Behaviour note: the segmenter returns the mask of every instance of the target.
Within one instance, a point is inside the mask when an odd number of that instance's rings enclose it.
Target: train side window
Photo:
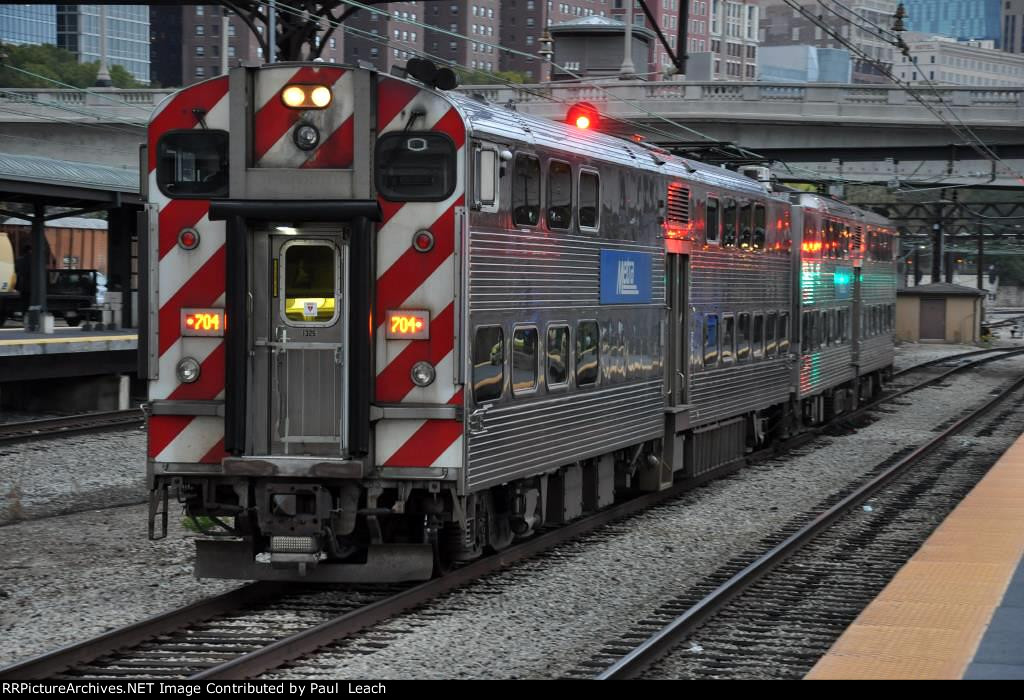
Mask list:
[[[600,179],[597,173],[581,170],[579,177],[579,200],[578,221],[581,228],[595,230],[599,229],[600,193]]]
[[[228,193],[228,133],[224,130],[204,130],[171,131],[162,136],[157,146],[157,185],[161,192],[171,198],[209,198],[226,197]]]
[[[834,258],[835,242],[835,229],[834,222],[829,220],[824,223],[823,250],[823,258]]]
[[[491,212],[497,211],[498,199],[498,152],[492,148],[484,148],[478,145],[474,151],[475,159],[475,168],[476,172],[474,208]]]
[[[805,222],[803,238],[801,246],[803,253],[815,255],[821,251],[821,242],[819,232],[815,226],[813,220],[809,219]]]
[[[821,311],[819,315],[818,324],[818,331],[816,347],[820,348],[828,345],[829,321],[828,313],[825,311]]]
[[[376,186],[381,196],[390,201],[444,201],[456,188],[457,165],[456,148],[451,136],[438,132],[415,132],[403,131],[385,134],[378,139],[375,156],[376,170]]]
[[[473,346],[473,362],[472,375],[474,402],[479,404],[500,399],[503,393],[504,381],[504,340],[503,329],[499,326],[483,326],[476,329]]]
[[[723,211],[722,240],[722,245],[726,247],[735,247],[737,243],[736,217],[737,211],[736,202],[729,198],[725,203]]]
[[[752,357],[755,359],[762,359],[765,355],[764,315],[759,313],[753,316],[752,351]]]
[[[554,388],[563,387],[568,385],[570,356],[570,331],[567,325],[548,326],[547,335],[547,385],[549,390]]]
[[[721,221],[719,214],[719,203],[718,198],[708,197],[706,207],[705,230],[705,238],[707,243],[717,243],[719,240]]]
[[[789,336],[790,336],[789,319],[789,312],[784,312],[779,315],[778,324],[777,340],[778,354],[781,356],[788,354],[790,345]]]
[[[721,360],[723,364],[731,364],[735,359],[735,318],[731,315],[724,315],[722,319]]]
[[[529,155],[517,154],[515,161],[512,192],[513,221],[515,225],[536,226],[539,220],[540,204],[540,163],[538,159]]]
[[[775,312],[767,314],[764,324],[765,346],[765,356],[770,358],[775,356],[777,347],[776,340],[776,330],[778,322],[777,314]]]
[[[847,260],[850,256],[850,250],[852,243],[851,232],[849,226],[844,225],[841,230],[840,241],[840,257]]]
[[[812,336],[813,332],[812,321],[813,313],[809,312],[801,314],[801,354],[809,354],[813,346],[813,340]]]
[[[786,311],[778,315],[778,333],[774,335],[778,340],[778,352],[779,356],[783,356],[790,352],[790,312]]]
[[[739,222],[740,236],[739,247],[745,250],[750,250],[752,246],[752,205],[749,203],[744,203],[740,208]]]
[[[599,329],[597,321],[582,321],[577,324],[576,351],[575,356],[576,378],[576,386],[583,386],[596,384],[598,379],[599,361]]]
[[[513,335],[511,351],[511,374],[512,390],[514,395],[533,392],[537,388],[538,344],[538,330],[534,327],[518,327],[513,330]]]
[[[760,251],[764,250],[766,242],[766,213],[764,205],[760,204],[754,204],[753,240],[752,245],[754,250]]]
[[[552,229],[568,229],[571,223],[572,203],[572,172],[571,167],[568,163],[552,160],[548,167],[547,217],[547,226]]]
[[[751,323],[751,314],[747,313],[741,313],[738,317],[737,348],[737,360],[742,361],[749,359],[750,355]]]
[[[704,367],[713,367],[717,364],[719,355],[719,320],[717,314],[705,315],[703,340],[704,358]]]

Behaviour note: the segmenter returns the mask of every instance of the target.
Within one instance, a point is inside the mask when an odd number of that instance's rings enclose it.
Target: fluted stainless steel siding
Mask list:
[[[600,248],[645,252],[652,254],[652,301],[664,304],[664,248],[620,240],[599,239],[531,230],[493,230],[473,230],[470,237],[469,286],[471,313],[487,311],[504,311],[524,309],[600,307]]]
[[[894,351],[894,345],[891,335],[887,334],[866,339],[861,344],[859,363],[860,367],[860,373],[863,374],[893,365]]]
[[[500,323],[508,332],[516,323],[537,325],[543,357],[547,324],[564,322],[570,325],[574,343],[578,320],[595,319],[600,326],[599,381],[595,387],[570,387],[548,391],[542,369],[536,394],[514,396],[506,389],[503,398],[487,407],[467,434],[467,489],[472,491],[521,478],[661,436],[664,430],[663,328],[665,297],[665,253],[652,228],[641,227],[617,234],[650,242],[546,230],[473,226],[468,238],[468,343],[475,327]],[[651,301],[644,304],[600,304],[600,257],[602,248],[651,254]]]
[[[861,305],[895,304],[897,284],[895,263],[865,260],[861,275]],[[893,365],[894,345],[891,333],[859,340],[857,360],[860,374],[864,374]]]
[[[615,385],[602,389],[579,392],[573,395],[553,396],[521,405],[507,405],[489,410],[484,419],[485,433],[469,434],[469,451],[468,488],[474,490],[538,473],[542,466],[555,467],[602,454],[624,446],[660,437],[664,430],[662,379],[657,379],[626,385]]]
[[[799,394],[800,398],[818,393],[824,389],[836,386],[854,378],[855,370],[852,360],[852,348],[849,344],[825,348],[801,357]]]
[[[790,369],[786,359],[771,359],[700,372],[694,375],[691,385],[691,424],[698,425],[764,408],[787,400],[790,392]]]
[[[691,425],[701,425],[787,401],[792,387],[792,373],[786,358],[753,359],[723,367],[704,368],[702,364],[704,316],[710,314],[789,312],[791,308],[792,284],[791,260],[788,254],[748,253],[711,246],[692,253],[690,268],[690,300],[693,313],[691,339],[692,374],[688,401],[691,406]]]

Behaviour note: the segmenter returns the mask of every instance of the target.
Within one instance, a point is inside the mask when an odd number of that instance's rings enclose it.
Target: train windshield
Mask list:
[[[392,201],[440,201],[445,199],[455,190],[456,172],[456,150],[451,138],[444,134],[435,132],[401,132],[386,134],[379,139],[376,148],[376,183],[379,193],[385,198]]]
[[[157,185],[162,192],[171,198],[202,198],[225,197],[228,193],[228,133],[224,131],[208,130],[189,130],[166,133],[160,140],[157,149]]]

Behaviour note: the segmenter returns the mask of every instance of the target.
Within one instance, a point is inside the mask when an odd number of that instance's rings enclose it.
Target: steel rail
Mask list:
[[[19,680],[48,678],[79,665],[89,663],[105,655],[138,645],[153,638],[179,629],[183,626],[265,601],[283,591],[286,586],[278,582],[258,582],[246,585],[223,594],[194,603],[111,631],[94,638],[59,649],[0,669],[0,680]]]
[[[139,408],[119,411],[96,412],[10,423],[0,424],[0,444],[18,442],[103,429],[113,429],[144,424],[144,414]]]
[[[895,463],[747,566],[696,604],[596,676],[598,680],[634,678],[676,646],[680,642],[691,635],[705,622],[732,601],[754,582],[761,578],[849,511],[912,466],[935,451],[948,439],[973,423],[1024,386],[1024,375],[980,407],[958,420],[942,432]]]
[[[1013,352],[1014,348],[991,348],[987,349],[970,351],[946,356],[934,359],[911,366],[898,371],[893,374],[893,378],[900,377],[913,372],[950,361],[963,359],[977,355],[998,352]]]
[[[559,527],[493,555],[462,566],[436,579],[419,584],[396,594],[272,643],[263,648],[206,669],[190,677],[194,679],[224,679],[251,678],[348,636],[404,611],[418,606],[468,583],[584,534],[678,496],[702,484],[737,470],[750,461],[771,456],[813,438],[823,427],[809,431],[706,473],[695,479],[677,483],[663,491],[642,495]],[[108,654],[125,650],[158,636],[181,629],[187,625],[262,602],[287,590],[287,583],[261,582],[145,620],[85,641],[0,670],[0,679],[46,677],[95,660]],[[854,412],[838,416],[837,420],[846,419],[906,393],[932,384],[954,373],[1022,353],[1023,348],[955,367],[910,388],[884,397]],[[971,355],[995,352],[989,350],[966,353]],[[939,358],[935,363],[961,356]]]

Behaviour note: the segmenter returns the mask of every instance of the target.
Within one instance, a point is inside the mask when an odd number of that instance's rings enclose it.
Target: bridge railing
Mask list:
[[[80,120],[101,119],[105,116],[142,121],[148,120],[148,113],[164,98],[176,90],[170,89],[126,89],[108,88],[68,89],[2,88],[0,92],[0,103],[17,104],[22,111],[29,110],[27,114],[42,114],[48,111],[59,111],[64,119]],[[14,120],[9,116],[5,116],[5,120]]]
[[[511,101],[543,114],[560,110],[556,103],[569,104],[580,101],[592,102],[605,112],[617,116],[636,115],[646,109],[666,115],[716,111],[714,105],[719,105],[731,115],[746,112],[764,117],[778,110],[781,116],[803,113],[804,108],[834,105],[838,109],[849,108],[852,116],[901,119],[933,118],[914,96],[933,107],[950,107],[967,120],[1024,120],[1024,87],[937,86],[934,90],[923,86],[910,91],[900,86],[848,84],[807,84],[748,82],[655,82],[610,80],[601,84],[550,83],[537,85],[507,86],[468,85],[459,89],[481,95],[490,101],[501,104]]]

